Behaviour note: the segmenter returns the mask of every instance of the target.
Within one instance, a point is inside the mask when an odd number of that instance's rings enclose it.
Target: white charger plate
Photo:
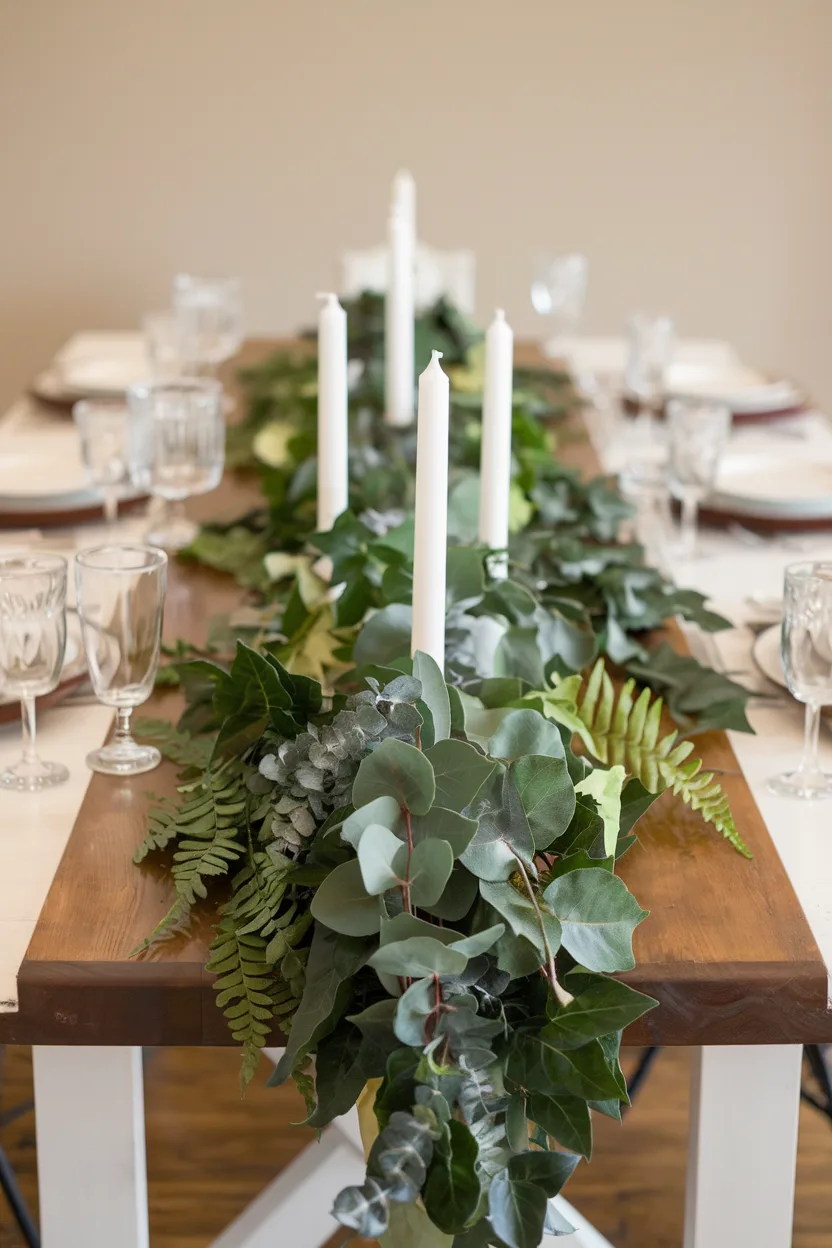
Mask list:
[[[832,461],[817,460],[793,454],[762,451],[735,451],[726,455],[720,467],[715,487],[710,494],[705,505],[720,511],[751,518],[824,520],[832,517]]]
[[[781,625],[778,623],[760,633],[755,640],[752,649],[752,657],[760,671],[772,682],[780,687],[787,688],[787,684],[780,654],[781,632]]]

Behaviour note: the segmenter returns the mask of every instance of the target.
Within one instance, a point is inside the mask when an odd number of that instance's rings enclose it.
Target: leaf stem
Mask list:
[[[413,844],[411,818],[410,810],[405,807],[401,807],[406,829],[408,850],[406,870],[406,877],[401,886],[403,906],[406,913],[411,914],[412,910],[410,898],[410,875],[411,861],[414,847]]]
[[[560,985],[557,975],[555,960],[546,932],[542,914],[530,880],[522,860],[516,852],[511,850],[518,864],[518,869],[535,912],[540,930],[547,963],[546,977],[560,1005],[565,1006],[571,1003],[575,998]]]

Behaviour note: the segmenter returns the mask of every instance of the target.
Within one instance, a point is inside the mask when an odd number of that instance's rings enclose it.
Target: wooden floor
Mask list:
[[[292,1088],[266,1089],[265,1068],[243,1102],[236,1091],[237,1055],[229,1049],[166,1049],[146,1052],[146,1093],[151,1234],[152,1248],[205,1248],[311,1137],[311,1132],[288,1126],[303,1117],[303,1107]],[[663,1051],[634,1108],[621,1128],[606,1119],[597,1119],[596,1157],[590,1166],[581,1166],[569,1187],[568,1198],[619,1248],[681,1248],[687,1119],[688,1054],[683,1050]],[[802,1106],[794,1248],[832,1248],[832,1124],[806,1105]],[[37,1194],[34,1118],[31,1112],[5,1124],[7,1110],[32,1097],[30,1052],[20,1047],[5,1050],[2,1085],[0,1141],[16,1169],[26,1198],[36,1210]],[[4,1205],[0,1209],[0,1248],[18,1248],[22,1241]]]

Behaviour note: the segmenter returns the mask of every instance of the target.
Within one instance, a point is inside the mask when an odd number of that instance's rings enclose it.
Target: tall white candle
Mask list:
[[[410,233],[411,245],[415,253],[417,242],[416,209],[416,185],[412,174],[407,170],[400,170],[394,177],[391,193],[391,211],[400,213],[404,217]]]
[[[414,376],[414,253],[411,229],[405,216],[398,208],[391,213],[389,224],[389,263],[385,313],[385,406],[387,424],[404,428],[413,422]]]
[[[445,632],[449,409],[449,380],[439,364],[441,352],[433,351],[431,361],[419,379],[413,583],[412,653],[420,650],[432,656],[440,667],[444,667]]]
[[[318,330],[318,464],[317,525],[319,532],[331,529],[335,519],[348,507],[348,394],[347,371],[347,315],[334,292],[318,295],[323,302],[319,315]]]
[[[509,502],[511,478],[511,450],[513,371],[513,334],[502,309],[498,309],[486,334],[485,347],[485,373],[481,453],[479,528],[479,541],[493,551],[505,551],[508,545],[509,533]],[[491,572],[499,578],[507,576],[507,556],[491,559]]]

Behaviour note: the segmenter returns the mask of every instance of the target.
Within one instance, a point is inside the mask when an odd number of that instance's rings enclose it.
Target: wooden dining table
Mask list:
[[[660,1003],[625,1032],[625,1045],[695,1045],[684,1248],[789,1248],[791,1235],[802,1045],[832,1040],[828,970],[726,734],[710,732],[696,741],[707,767],[720,773],[740,832],[754,854],[747,861],[669,793],[658,800],[638,824],[639,841],[621,863],[621,875],[650,917],[635,931],[636,968],[622,977]],[[189,929],[137,958],[129,955],[166,913],[174,896],[168,874],[150,859],[138,867],[131,862],[155,795],[175,793],[176,767],[166,761],[154,774],[125,780],[93,774],[18,974],[18,1009],[0,1015],[0,1042],[35,1045],[35,1081],[42,1232],[45,1248],[148,1248],[142,1095],[141,1046],[226,1045],[232,1043],[204,967],[217,903],[199,906]],[[182,559],[171,561],[164,624],[166,639],[204,643],[211,618],[236,608],[242,591],[232,579]],[[199,520],[227,520],[258,502],[256,479],[228,472],[216,492],[194,500],[188,510]],[[296,1227],[278,1200],[259,1220],[216,1242],[223,1248],[265,1245],[263,1226]],[[589,473],[599,469],[591,443],[573,424],[559,446],[559,458]],[[142,713],[175,718],[179,695],[159,690]],[[303,1247],[321,1242],[315,1218],[282,1240]],[[259,339],[245,345],[244,363],[262,358],[276,343]],[[584,1224],[572,1243],[587,1248],[608,1243]],[[342,1170],[352,1172],[362,1161],[348,1129],[351,1160]],[[306,1166],[319,1192],[324,1190],[313,1157]]]

